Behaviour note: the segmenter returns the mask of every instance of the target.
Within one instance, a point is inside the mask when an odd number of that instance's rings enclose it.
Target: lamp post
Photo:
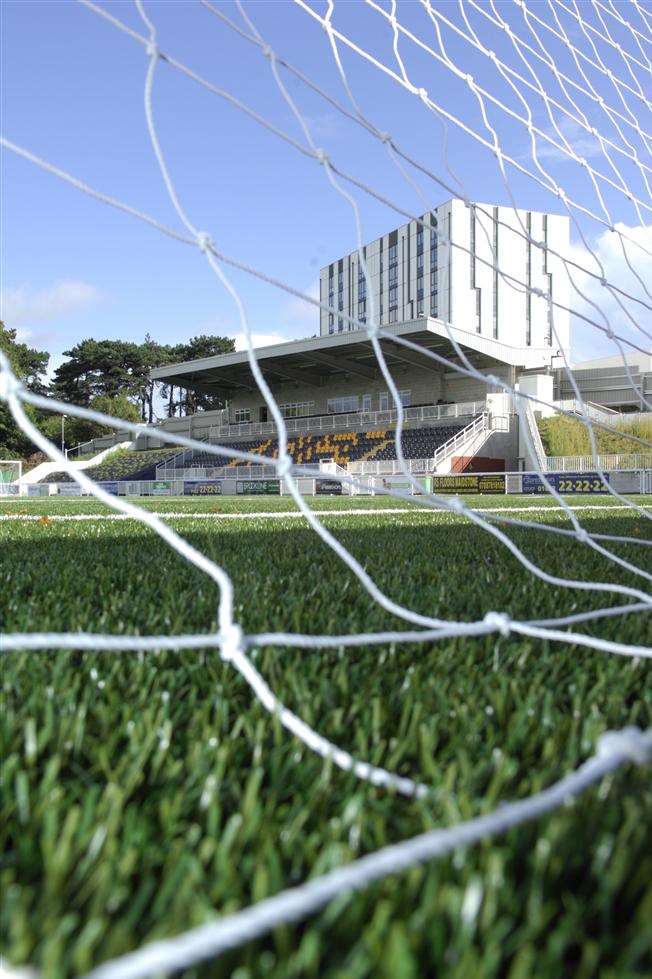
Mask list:
[[[62,413],[61,420],[61,450],[62,454],[66,454],[65,449],[65,420],[68,416]]]

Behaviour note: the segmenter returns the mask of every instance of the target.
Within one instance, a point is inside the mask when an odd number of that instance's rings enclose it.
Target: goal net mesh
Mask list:
[[[30,419],[26,406],[88,419],[138,437],[143,427],[31,392],[16,377],[0,352],[0,395],[25,435],[84,490],[113,510],[146,526],[215,584],[219,597],[215,630],[193,635],[3,634],[3,650],[109,650],[216,649],[290,735],[344,771],[400,794],[428,798],[429,785],[357,758],[319,733],[280,701],[252,661],[251,650],[265,646],[311,650],[408,643],[435,644],[451,637],[515,636],[588,648],[597,654],[650,659],[652,649],[600,637],[595,625],[607,618],[650,614],[649,540],[639,538],[625,551],[617,546],[629,538],[587,530],[540,462],[533,411],[551,407],[580,421],[587,430],[595,472],[613,503],[649,521],[650,508],[616,489],[601,466],[596,433],[610,427],[585,404],[557,329],[563,316],[618,357],[641,412],[652,408],[631,367],[635,356],[649,356],[651,334],[652,177],[652,14],[643,3],[550,1],[546,4],[475,2],[402,4],[369,0],[360,5],[376,31],[385,31],[382,55],[370,49],[363,32],[347,27],[346,4],[293,1],[283,11],[298,31],[321,31],[323,64],[331,69],[332,86],[322,82],[327,72],[304,73],[283,50],[276,50],[256,25],[256,8],[236,2],[234,9],[200,0],[206,30],[222,31],[221,43],[247,43],[258,50],[258,66],[285,104],[292,127],[286,129],[158,44],[156,4],[134,3],[138,19],[121,20],[123,8],[80,0],[80,17],[93,16],[106,28],[106,45],[137,44],[142,48],[144,120],[161,186],[178,218],[174,228],[69,171],[3,135],[2,147],[115,210],[196,251],[218,289],[227,291],[246,341],[248,363],[278,435],[278,458],[270,460],[307,524],[379,605],[396,619],[396,630],[342,635],[246,634],[237,618],[237,596],[228,573],[155,513],[105,491],[48,441]],[[395,602],[300,494],[283,415],[258,362],[245,303],[231,270],[263,281],[359,331],[372,350],[396,415],[396,462],[410,491],[385,486],[380,492],[425,508],[447,511],[493,537],[522,566],[522,573],[577,594],[577,611],[554,620],[515,620],[502,608],[489,608],[479,621],[449,621],[443,608],[424,614]],[[297,153],[322,169],[324,194],[344,202],[350,214],[366,296],[366,315],[359,319],[221,248],[219,235],[191,213],[175,183],[157,122],[157,77],[163,72],[182,76],[287,147],[288,161]],[[364,195],[384,207],[392,220],[413,221],[456,261],[488,265],[495,277],[528,302],[545,304],[551,339],[558,347],[574,403],[572,410],[546,403],[497,376],[478,371],[451,325],[443,322],[454,354],[444,357],[392,332],[376,307],[366,257],[360,201]],[[401,449],[405,410],[381,342],[389,338],[402,349],[431,357],[437,366],[510,396],[539,479],[569,520],[563,525],[487,513],[459,499],[423,492]],[[338,895],[549,812],[625,762],[643,763],[652,753],[652,733],[630,728],[605,734],[587,763],[546,790],[482,817],[406,840],[187,933],[142,948],[97,968],[94,974],[112,979],[178,970],[251,940],[279,925],[306,917]],[[513,210],[509,227],[538,261],[556,263],[569,281],[568,305],[501,262],[490,228],[498,219],[475,201],[454,137],[462,135],[481,168],[495,168]],[[373,118],[362,109],[363,93],[355,90],[350,65],[359,62],[412,97],[443,148],[443,165],[417,159],[392,131],[392,120],[376,105]],[[377,186],[368,173],[353,172],[319,142],[311,116],[301,108],[300,91],[322,101],[343,125],[366,132],[395,176],[390,186]],[[576,580],[551,574],[520,548],[510,530],[526,526],[557,545],[576,541],[603,561],[604,580]],[[521,206],[533,185],[569,218],[575,245],[567,255],[532,233]],[[430,221],[433,197],[462,198],[478,238],[461,240]],[[226,445],[202,442],[158,428],[155,436],[164,443],[255,464],[261,456]],[[457,87],[425,86],[430,63]],[[634,453],[649,453],[652,446],[644,437],[626,435]],[[612,274],[596,241],[604,239],[618,259]],[[572,177],[572,194],[557,182],[561,162]],[[638,584],[617,583],[609,572],[614,564]],[[354,482],[356,477],[335,472],[329,478]],[[12,468],[0,463],[0,486]],[[404,190],[419,206],[406,210]]]

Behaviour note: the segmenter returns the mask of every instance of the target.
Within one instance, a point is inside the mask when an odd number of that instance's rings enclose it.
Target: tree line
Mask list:
[[[36,393],[100,411],[128,421],[152,423],[163,417],[174,417],[224,407],[225,398],[152,381],[150,374],[155,367],[234,351],[234,341],[228,337],[202,335],[180,344],[160,344],[147,335],[143,343],[110,339],[103,340],[85,339],[63,353],[66,358],[48,379],[49,353],[35,349],[17,339],[17,332],[0,321],[0,348],[8,358],[13,370],[27,388]],[[6,404],[0,401],[0,454],[5,457],[24,457],[33,451],[33,446],[14,421]],[[65,442],[68,447],[104,434],[107,430],[97,424],[68,416],[65,421]],[[29,416],[46,436],[59,445],[61,441],[61,415],[26,407]]]

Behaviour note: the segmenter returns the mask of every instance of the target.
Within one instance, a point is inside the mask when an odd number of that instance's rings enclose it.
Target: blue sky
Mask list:
[[[31,343],[52,352],[54,365],[69,346],[87,336],[141,339],[148,333],[162,342],[179,342],[204,331],[235,335],[241,332],[234,305],[199,253],[89,198],[7,151],[2,154],[3,210],[2,241],[3,314]],[[175,227],[180,227],[160,176],[145,125],[143,94],[147,57],[143,47],[73,0],[5,0],[2,6],[4,80],[3,135],[81,179]],[[158,131],[178,193],[193,223],[210,232],[221,250],[307,292],[315,292],[319,267],[355,247],[353,212],[328,184],[322,168],[177,71],[160,62],[154,84],[154,110]],[[148,1],[145,8],[157,27],[160,47],[301,141],[304,137],[277,87],[264,55],[193,0]],[[442,125],[421,101],[356,54],[343,48],[342,59],[352,88],[366,116],[445,181],[451,183],[442,150]],[[282,75],[318,142],[336,162],[412,213],[423,211],[418,195],[401,177],[382,145],[289,75]],[[246,10],[269,45],[340,101],[348,105],[323,29],[296,3],[267,1],[246,4]],[[253,331],[262,336],[303,337],[318,332],[317,310],[242,273],[229,273],[245,300]],[[478,105],[467,85],[407,38],[402,38],[398,47],[410,79],[468,125],[486,135]],[[494,157],[451,125],[447,160],[471,199],[510,203]],[[395,71],[392,26],[371,4],[338,2],[333,25]],[[515,111],[523,108],[489,60],[441,23],[442,38],[451,59]],[[548,146],[540,160],[571,197],[600,213],[600,205],[586,171]],[[466,15],[483,42],[522,74],[533,79],[505,36],[467,2]],[[644,229],[624,195],[600,183],[610,216],[651,247],[649,211],[644,211]],[[634,281],[604,228],[584,216],[582,229],[609,264],[608,273],[628,288]],[[497,108],[489,110],[504,149],[532,167],[526,130]],[[399,214],[357,191],[366,241],[403,222]],[[559,201],[535,182],[507,168],[518,206],[559,212]],[[399,21],[438,52],[437,34],[422,4],[403,0],[397,7]],[[592,165],[614,176],[596,141],[558,113],[568,139]],[[611,121],[593,102],[571,90],[592,125],[624,147]],[[582,82],[569,50],[539,26],[539,33],[561,70]],[[625,61],[617,50],[592,35],[606,67],[632,84]],[[534,48],[537,42],[515,4],[497,1],[496,8]],[[598,94],[627,114],[614,84],[582,62]],[[635,164],[615,151],[612,155],[627,185],[641,197],[646,189]],[[587,331],[575,331],[574,354],[589,356],[613,351]],[[553,5],[572,42],[590,55],[590,44],[575,20],[554,0]],[[103,6],[142,35],[146,32],[134,5],[120,0]],[[652,117],[643,103],[626,92],[624,97],[644,129],[652,132]],[[568,104],[548,70],[530,58],[546,90]],[[535,124],[553,132],[541,98],[529,95]],[[433,205],[451,195],[423,176],[416,178]],[[612,17],[607,26],[634,56],[642,57],[633,40]],[[432,4],[467,32],[456,3]],[[651,157],[631,126],[620,126],[647,164]],[[631,254],[642,276],[652,273],[650,259],[635,249]],[[245,27],[234,2],[216,4],[235,21]],[[624,314],[610,301],[615,326],[626,330]],[[601,30],[587,4],[579,3],[584,16]],[[327,4],[313,0],[313,9],[324,14]]]

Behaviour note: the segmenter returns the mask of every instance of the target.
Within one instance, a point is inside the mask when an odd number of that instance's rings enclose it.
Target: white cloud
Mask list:
[[[312,303],[297,297],[292,297],[287,303],[283,311],[283,324],[293,335],[301,337],[312,336],[319,333],[320,327],[320,309]],[[303,290],[311,299],[319,300],[319,280],[315,280],[307,289]]]
[[[560,138],[559,131],[577,156],[589,160],[601,157],[605,154],[599,140],[588,132],[582,125],[565,116],[557,122],[558,133],[553,126],[540,130],[554,141],[555,145],[539,135],[535,134],[536,150],[537,159],[542,162],[549,160],[559,163],[569,163],[576,167],[577,163],[572,154],[565,146],[564,139]],[[517,158],[523,161],[532,162],[531,142],[528,137],[527,147]]]
[[[614,332],[632,341],[645,350],[649,350],[652,345],[649,337],[652,332],[652,313],[640,304],[618,295],[621,304],[599,280],[570,266],[571,275],[586,301],[570,286],[569,305],[601,325],[606,325],[604,319],[591,303],[595,303],[602,309]],[[652,257],[627,240],[623,241],[618,234],[606,230],[589,244],[604,269],[604,275],[607,281],[652,305],[652,301],[631,269],[623,252],[623,243],[630,264],[649,290],[652,280]],[[575,362],[620,352],[616,345],[594,327],[575,317],[571,319],[571,341],[572,355]],[[598,275],[602,275],[597,258],[582,246],[571,246],[569,258]],[[652,238],[652,225],[633,227],[618,223],[616,229],[648,249]],[[627,312],[648,335],[636,327]]]
[[[94,285],[78,280],[67,279],[56,282],[48,288],[38,291],[31,290],[28,285],[4,290],[1,299],[2,319],[11,327],[19,328],[23,335],[29,335],[31,325],[56,320],[77,314],[101,302],[104,297]]]
[[[260,333],[254,332],[252,335],[253,346],[256,348],[280,343],[287,342],[288,338],[277,333]],[[239,333],[234,336],[236,351],[242,351],[247,349],[247,339],[245,333]]]

